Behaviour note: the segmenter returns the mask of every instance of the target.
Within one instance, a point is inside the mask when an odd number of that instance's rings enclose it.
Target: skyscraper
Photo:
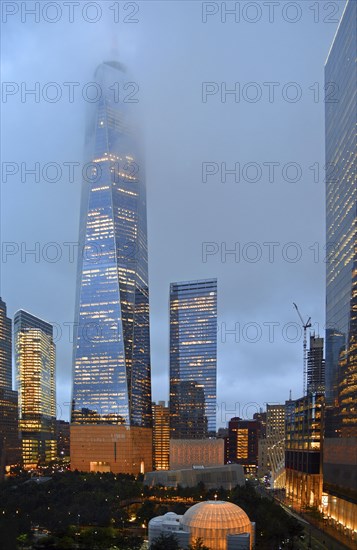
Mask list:
[[[325,65],[325,87],[327,94],[325,105],[326,151],[326,240],[327,244],[326,287],[326,422],[323,461],[324,489],[326,493],[324,514],[352,536],[353,530],[357,530],[357,346],[356,306],[357,292],[356,284],[357,272],[357,214],[356,141],[355,137],[356,117],[356,83],[357,79],[356,62],[356,31],[357,5],[355,1],[349,0],[346,5]]]
[[[80,251],[78,265],[73,362],[73,390],[71,428],[71,467],[81,470],[127,472],[137,473],[145,469],[151,469],[152,453],[151,373],[150,360],[146,204],[146,196],[142,161],[135,135],[129,100],[114,91],[128,89],[126,69],[116,61],[102,63],[97,69],[94,78],[101,93],[99,101],[93,105],[89,115],[86,136],[86,158],[91,168],[83,180],[80,220]]]
[[[7,310],[5,302],[0,297],[0,479],[5,466],[13,465],[20,461],[20,442],[18,430],[18,397],[17,392],[12,390],[12,324],[11,319],[7,317]]]
[[[170,284],[170,426],[171,438],[178,439],[201,439],[216,434],[216,374],[217,352],[217,279],[208,279],[190,282],[174,283]]]
[[[268,474],[270,486],[275,489],[285,488],[285,405],[273,405],[267,404],[266,421],[266,435],[259,438],[258,445],[258,473],[259,477]]]
[[[323,338],[317,337],[314,335],[310,335],[310,347],[307,356],[307,392],[314,392],[325,393],[325,361],[323,357],[323,350],[324,342]]]
[[[12,390],[12,326],[11,319],[7,317],[7,310],[5,302],[0,297],[0,387]]]
[[[259,419],[245,420],[238,417],[233,417],[228,424],[228,436],[226,446],[226,462],[231,463],[243,464],[245,473],[252,473],[256,474],[258,462],[258,442],[263,433],[265,436],[265,427]]]
[[[0,481],[5,467],[18,464],[21,462],[21,445],[19,435],[18,395],[16,391],[15,391],[0,387]]]
[[[62,459],[68,459],[70,455],[70,423],[63,420],[56,420],[56,432],[57,454],[57,458]]]
[[[153,418],[153,466],[155,470],[169,470],[170,446],[170,435],[169,412],[169,407],[166,407],[164,401],[160,401],[156,404],[152,404]]]
[[[53,341],[53,326],[25,311],[20,310],[14,316],[14,329],[16,372],[16,379],[19,398],[19,423],[22,447],[22,458],[25,468],[35,467],[39,464],[47,463],[56,458],[56,443],[55,430],[56,410],[55,387],[55,345]]]
[[[286,495],[302,507],[320,507],[322,499],[322,459],[321,454],[323,434],[323,420],[324,394],[310,393],[296,400],[290,400],[285,403],[286,416],[285,431],[285,443]]]

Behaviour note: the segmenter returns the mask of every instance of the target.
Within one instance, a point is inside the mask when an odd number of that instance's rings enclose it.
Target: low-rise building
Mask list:
[[[250,550],[254,547],[255,533],[255,525],[241,508],[231,502],[215,501],[201,502],[189,508],[182,516],[170,513],[152,519],[149,523],[148,529],[149,533],[149,545],[163,533],[169,533],[175,535],[182,549],[187,549],[188,545],[198,539],[202,540],[204,544],[213,550]]]
[[[197,467],[188,469],[150,472],[145,474],[144,483],[149,486],[161,485],[165,487],[176,487],[179,485],[182,487],[194,487],[203,482],[206,489],[217,489],[221,487],[227,490],[231,490],[238,485],[245,485],[245,478],[243,466],[234,464],[215,467]]]
[[[205,439],[170,439],[170,470],[176,470],[186,468],[191,468],[194,466],[206,466],[204,467],[220,466],[224,465],[224,439],[207,438]]]

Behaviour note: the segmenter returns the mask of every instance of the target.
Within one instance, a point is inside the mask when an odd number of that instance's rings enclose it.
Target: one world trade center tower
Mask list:
[[[83,169],[81,208],[73,357],[73,383],[71,429],[71,468],[86,471],[106,471],[137,474],[151,469],[152,451],[151,380],[150,358],[146,196],[142,162],[133,124],[133,103],[137,102],[137,85],[128,79],[125,68],[118,62],[103,62],[96,70],[93,87],[96,97],[91,106],[86,129],[86,163]]]

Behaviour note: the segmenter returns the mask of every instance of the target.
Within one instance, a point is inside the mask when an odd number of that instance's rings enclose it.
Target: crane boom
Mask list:
[[[298,314],[302,324],[303,329],[304,328],[310,328],[312,326],[310,320],[311,322],[311,318],[310,316],[305,324],[303,320],[303,319],[297,305],[294,302],[293,305],[295,308]]]
[[[311,327],[311,317],[307,318],[306,324],[304,321],[296,303],[293,303],[293,305],[296,310],[301,322],[303,330],[304,337],[303,342],[303,391],[305,396],[307,388],[306,386],[307,372],[307,339],[306,332],[307,334],[307,329]]]

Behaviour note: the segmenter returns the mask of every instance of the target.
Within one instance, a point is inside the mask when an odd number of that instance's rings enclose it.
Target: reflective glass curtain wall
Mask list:
[[[56,349],[53,340],[53,329],[52,325],[20,309],[14,316],[14,337],[16,372],[16,381],[18,393],[19,415],[19,425],[21,436],[23,462],[25,467],[35,467],[39,464],[47,463],[54,459],[56,455],[55,427],[56,413],[55,379]]]
[[[170,284],[170,425],[171,437],[177,439],[200,439],[211,435],[216,436],[216,381],[217,359],[217,279],[208,279],[197,281]]]
[[[0,298],[0,388],[12,389],[12,324],[11,319],[7,317],[7,308],[5,302]]]
[[[356,327],[352,320],[355,312],[353,285],[353,280],[356,276],[357,263],[357,220],[356,135],[356,106],[357,102],[356,85],[357,80],[356,61],[356,50],[357,34],[356,29],[357,5],[355,1],[349,1],[347,5],[325,66],[325,86],[335,90],[335,96],[326,101],[325,116],[326,146],[326,244],[328,253],[326,275],[326,398],[328,406],[338,407],[339,399],[339,386],[347,370],[341,368],[341,360],[352,360],[353,343],[356,339]],[[351,390],[355,401],[357,397],[357,381],[355,377]],[[334,432],[336,436],[341,427],[336,425]]]
[[[78,263],[73,362],[72,424],[106,424],[147,427],[152,426],[151,405],[148,272],[147,253],[146,201],[142,162],[134,135],[131,104],[125,98],[130,99],[128,91],[125,96],[116,93],[126,89],[128,79],[124,67],[116,61],[101,63],[95,74],[95,80],[101,92],[100,100],[93,104],[88,121],[86,136],[86,157],[88,169],[83,182],[80,221],[80,251]]]
[[[357,39],[357,3],[353,0],[348,0],[325,65],[325,86],[326,92],[325,109],[326,155],[326,243],[327,247],[326,284],[326,410],[323,458],[324,489],[328,496],[328,504],[324,512],[339,527],[343,526],[347,533],[357,532],[357,465],[356,461],[357,439],[357,205],[356,151],[357,93],[356,47]]]

